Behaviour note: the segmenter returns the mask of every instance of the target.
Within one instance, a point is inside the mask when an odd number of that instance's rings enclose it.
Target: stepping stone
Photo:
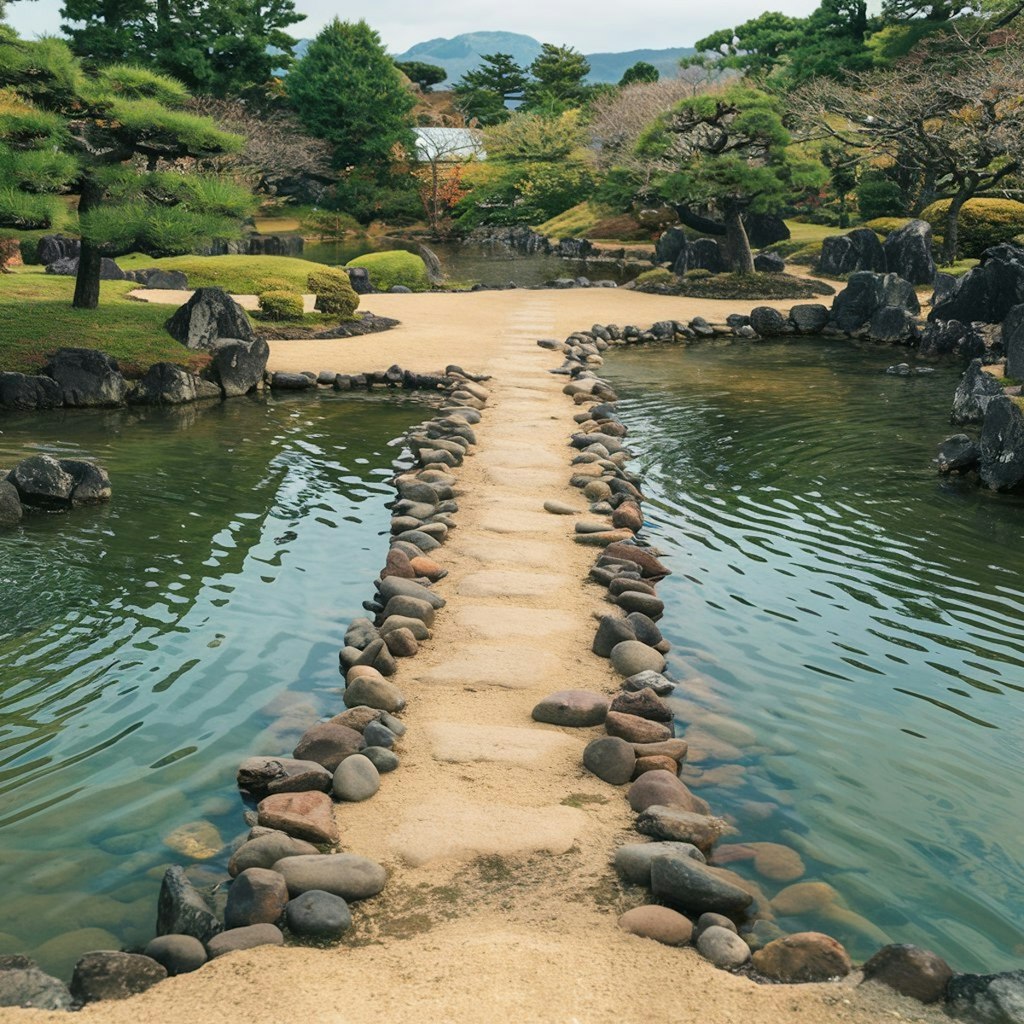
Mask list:
[[[549,515],[539,512],[528,512],[511,509],[490,512],[482,518],[479,524],[479,529],[500,534],[543,533],[552,531],[552,521]]]
[[[567,632],[575,628],[577,624],[576,617],[566,611],[502,606],[471,606],[462,608],[454,615],[458,627],[470,630],[484,638],[503,639],[510,637],[524,637],[532,640]]]
[[[609,705],[607,695],[583,690],[564,690],[552,694],[540,701],[533,709],[532,716],[535,721],[556,725],[576,728],[600,725],[605,721]]]
[[[451,763],[477,763],[484,762],[505,763],[524,766],[534,766],[575,751],[578,745],[572,738],[561,733],[533,728],[463,725],[451,723],[433,722],[424,726],[435,760]]]
[[[520,689],[533,687],[537,679],[555,674],[560,668],[559,658],[546,651],[524,649],[519,646],[488,646],[466,650],[438,666],[416,672],[415,664],[409,669],[415,682],[428,685],[453,686],[464,688],[498,687],[508,689]]]
[[[506,536],[497,534],[485,535],[478,532],[471,536],[460,539],[461,550],[463,554],[489,566],[496,564],[510,564],[522,568],[533,567],[547,570],[553,565],[561,564],[565,556],[563,543],[532,539],[514,540]]]
[[[570,577],[552,574],[497,570],[488,570],[467,575],[459,583],[457,589],[460,595],[470,597],[543,597],[564,586],[568,586],[571,582]]]
[[[411,868],[437,862],[467,862],[482,856],[513,856],[536,852],[545,852],[555,855],[566,853],[589,826],[588,816],[581,810],[558,805],[535,808],[522,808],[488,802],[475,805],[462,800],[438,799],[423,804],[409,811],[390,836],[391,847]]]

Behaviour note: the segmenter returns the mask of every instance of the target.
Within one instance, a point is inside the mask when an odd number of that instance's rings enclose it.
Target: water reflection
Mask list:
[[[200,408],[62,413],[56,416],[4,418],[0,438],[0,466],[37,451],[96,458],[109,468],[115,497],[108,506],[31,519],[0,536],[0,884],[10,896],[0,933],[0,952],[32,952],[46,968],[65,975],[83,949],[144,943],[150,937],[159,877],[168,861],[191,863],[200,880],[213,881],[224,868],[224,847],[242,828],[232,777],[240,757],[262,749],[277,754],[336,699],[338,646],[345,622],[357,613],[385,553],[387,482],[400,451],[391,441],[426,413],[423,405],[407,397],[330,396],[238,401]]]
[[[797,883],[764,876],[741,849],[729,867],[761,883],[783,928],[822,927],[847,943],[855,957],[868,956],[883,938],[931,947],[965,971],[1017,968],[1024,950],[1021,797],[1016,781],[1024,768],[1024,594],[1015,552],[1020,538],[1021,499],[990,495],[937,477],[931,462],[936,442],[949,433],[948,409],[957,372],[949,367],[926,377],[886,377],[891,351],[821,341],[783,345],[728,345],[618,353],[608,363],[647,478],[649,531],[676,571],[662,586],[668,607],[662,629],[674,644],[673,667],[685,681],[676,712],[691,746],[691,781],[738,822],[743,843],[778,842],[798,851],[808,869]]]

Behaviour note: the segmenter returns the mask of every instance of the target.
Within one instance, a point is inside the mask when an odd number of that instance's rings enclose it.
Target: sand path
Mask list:
[[[673,949],[625,934],[615,926],[618,913],[643,901],[639,892],[624,893],[608,863],[614,846],[636,838],[623,794],[582,771],[582,747],[597,730],[571,730],[533,723],[530,712],[541,696],[565,687],[613,691],[617,683],[607,663],[590,653],[594,612],[606,607],[599,589],[583,582],[595,552],[572,542],[572,519],[541,511],[549,497],[585,507],[581,493],[569,487],[567,439],[576,407],[560,393],[564,379],[546,373],[554,359],[534,342],[597,321],[646,322],[681,314],[678,299],[522,292],[495,295],[375,297],[374,311],[403,318],[405,326],[387,335],[339,343],[275,343],[272,366],[299,369],[371,370],[394,362],[423,371],[451,361],[495,374],[476,449],[459,471],[458,525],[438,555],[451,574],[437,586],[449,601],[417,658],[401,663],[397,681],[409,698],[400,767],[371,802],[338,807],[343,849],[380,858],[391,872],[383,896],[355,908],[355,939],[335,949],[261,949],[229,956],[123,1003],[103,1003],[84,1009],[81,1019],[109,1024],[296,1022],[312,1024],[476,1024],[480,1022],[644,1022],[734,1024],[796,1020],[869,1024],[891,1019],[939,1022],[948,1018],[872,986],[761,986],[711,968],[691,949]],[[67,1020],[60,1016],[10,1010],[18,1021]]]

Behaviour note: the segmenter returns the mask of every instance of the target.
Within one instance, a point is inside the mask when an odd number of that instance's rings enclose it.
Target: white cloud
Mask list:
[[[757,0],[721,0],[713,4],[696,3],[691,0],[647,0],[640,10],[623,3],[588,0],[564,0],[556,4],[546,0],[522,0],[511,6],[504,0],[481,0],[470,5],[463,0],[438,0],[426,5],[408,0],[377,0],[367,18],[392,52],[402,52],[415,43],[440,36],[449,37],[469,31],[511,31],[531,35],[541,41],[572,45],[585,52],[595,52],[687,46],[713,30],[743,21],[762,12]],[[8,9],[8,21],[24,36],[58,33],[61,0],[15,0]],[[308,17],[291,30],[298,36],[312,36],[334,16],[357,17],[357,12],[339,11],[335,0],[298,0],[296,7]],[[816,0],[782,0],[776,5],[792,15],[805,15],[817,6]]]

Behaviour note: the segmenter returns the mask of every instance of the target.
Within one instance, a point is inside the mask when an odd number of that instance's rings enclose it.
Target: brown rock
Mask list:
[[[276,924],[282,919],[289,896],[283,876],[267,868],[253,867],[240,872],[230,886],[225,911],[225,924],[228,929],[238,928],[261,923]]]
[[[612,580],[608,586],[608,590],[614,596],[618,596],[628,591],[632,591],[646,594],[652,596],[656,596],[656,590],[654,586],[641,580],[617,577]]]
[[[283,934],[277,926],[264,923],[233,929],[223,932],[209,940],[206,947],[211,960],[231,952],[254,948],[261,945],[283,945],[284,941]]]
[[[672,727],[663,724],[646,720],[637,716],[613,711],[608,711],[605,721],[606,731],[611,735],[620,737],[634,744],[648,744],[666,741],[672,739]]]
[[[698,814],[709,814],[710,808],[706,802],[692,793],[685,784],[680,781],[672,771],[655,771],[646,772],[632,785],[627,795],[631,808],[637,812],[642,812],[651,806],[672,807]]]
[[[936,954],[916,946],[907,944],[885,945],[863,965],[864,981],[874,981],[885,985],[902,995],[916,999],[923,1003],[933,1003],[942,999],[953,973],[949,965]]]
[[[378,720],[384,712],[380,710],[363,706],[359,706],[347,710],[331,718],[328,723],[344,726],[361,733],[370,722]]]
[[[395,548],[391,548],[387,556],[385,568],[380,574],[382,579],[391,576],[412,579],[418,575],[412,566],[409,557],[403,552]]]
[[[266,827],[278,829],[296,837],[317,844],[336,845],[340,838],[334,816],[334,805],[329,796],[320,792],[303,792],[270,795],[258,804],[259,824]]]
[[[724,836],[735,834],[736,830],[722,818],[685,811],[677,807],[656,806],[647,807],[636,820],[635,827],[638,832],[656,839],[691,843],[707,855],[716,842]]]
[[[682,946],[688,944],[692,936],[693,926],[689,919],[682,914],[667,907],[656,905],[646,905],[629,910],[618,918],[618,926],[626,932],[672,946]]]
[[[832,937],[816,932],[802,932],[771,941],[753,956],[753,965],[756,970],[767,977],[784,982],[819,982],[846,976],[851,971],[851,962],[843,946]]]
[[[448,575],[448,571],[435,561],[426,556],[418,556],[410,559],[410,565],[414,571],[414,575],[418,577],[424,577],[433,582],[441,579]]]
[[[666,723],[673,721],[674,716],[672,710],[656,695],[652,689],[646,687],[638,691],[628,692],[622,692],[616,695],[611,704],[611,710],[619,713],[632,715],[652,721]]]
[[[329,721],[312,727],[303,734],[295,748],[293,755],[296,759],[313,761],[333,772],[345,757],[358,752],[365,746],[362,736],[359,732],[344,725]]]
[[[675,774],[678,770],[678,764],[673,758],[663,755],[653,755],[636,759],[633,775],[634,780],[649,772],[661,770]]]
[[[383,638],[389,652],[395,657],[412,657],[418,652],[418,642],[410,629],[400,628],[388,632]]]
[[[777,881],[793,881],[803,876],[806,871],[805,865],[798,853],[788,846],[769,842],[756,842],[748,845],[754,850],[754,869],[765,878]]]
[[[246,758],[239,767],[236,778],[239,788],[249,792],[252,797],[258,800],[270,793],[318,789],[325,791],[330,787],[331,774],[316,762],[264,756]]]
[[[608,698],[603,694],[582,690],[565,690],[551,694],[538,703],[533,709],[532,716],[535,721],[567,727],[585,727],[602,724],[605,720],[608,707]]]
[[[632,544],[620,543],[615,543],[608,546],[605,552],[607,556],[630,561],[639,567],[644,577],[655,579],[661,578],[670,574],[670,570],[661,563],[649,550]]]
[[[613,513],[612,520],[613,526],[617,528],[625,528],[637,532],[642,528],[644,519],[639,505],[634,501],[626,501],[619,505]]]
[[[633,743],[634,752],[638,758],[643,757],[664,755],[671,757],[676,761],[680,763],[686,760],[688,745],[685,740],[671,739],[662,742],[654,743]]]

